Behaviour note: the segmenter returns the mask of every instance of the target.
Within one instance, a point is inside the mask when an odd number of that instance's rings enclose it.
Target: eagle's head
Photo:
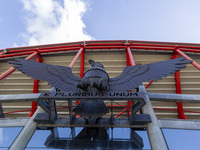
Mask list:
[[[102,64],[98,62],[96,62],[92,60],[89,59],[88,62],[90,63],[91,67],[97,67],[104,68]]]

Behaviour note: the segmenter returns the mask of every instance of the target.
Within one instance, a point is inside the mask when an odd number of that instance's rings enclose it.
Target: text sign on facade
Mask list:
[[[121,99],[119,100],[125,99],[123,100],[131,99],[135,99],[142,98],[142,94],[139,92],[105,92],[101,93],[97,92],[76,92],[78,93],[70,92],[45,92],[40,95],[39,99],[46,99],[50,98],[61,99]]]

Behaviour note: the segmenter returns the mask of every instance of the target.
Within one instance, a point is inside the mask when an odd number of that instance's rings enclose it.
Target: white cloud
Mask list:
[[[89,40],[93,39],[85,30],[85,25],[83,22],[82,17],[85,12],[86,12],[87,6],[88,8],[87,3],[85,3],[81,0],[65,0],[61,1],[51,0],[22,0],[22,2],[24,6],[24,12],[26,20],[27,25],[26,26],[26,33],[21,33],[21,35],[28,45],[34,45],[43,44],[56,43],[76,41]]]

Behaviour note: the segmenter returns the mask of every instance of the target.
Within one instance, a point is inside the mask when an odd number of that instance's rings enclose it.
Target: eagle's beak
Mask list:
[[[88,61],[91,65],[92,67],[95,62],[95,61],[89,59]]]

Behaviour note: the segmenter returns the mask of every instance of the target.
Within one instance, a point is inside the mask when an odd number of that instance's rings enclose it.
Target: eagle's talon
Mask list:
[[[99,78],[98,85],[97,89],[98,87],[98,91],[107,91],[108,84],[107,83],[107,79],[105,78],[101,78],[100,80]]]
[[[84,76],[81,80],[81,82],[76,85],[78,89],[79,88],[82,89],[84,91],[88,91],[88,86],[89,88],[90,84],[89,78],[85,77]]]

